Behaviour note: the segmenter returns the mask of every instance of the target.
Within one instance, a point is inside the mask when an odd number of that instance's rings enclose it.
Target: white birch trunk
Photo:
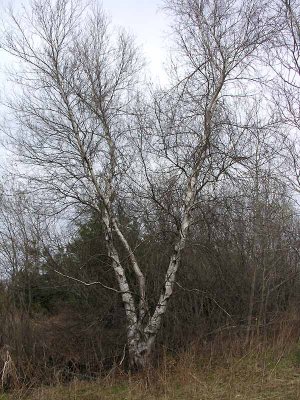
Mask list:
[[[180,236],[174,247],[174,251],[170,259],[169,266],[165,276],[165,284],[154,312],[147,326],[145,327],[144,334],[146,338],[146,343],[147,353],[149,355],[161,326],[163,316],[166,313],[169,300],[173,293],[176,276],[180,264],[182,253],[185,247],[188,231],[191,224],[191,212],[195,201],[196,191],[196,177],[192,176],[189,181],[186,192],[183,217],[180,229]]]
[[[114,245],[113,238],[113,231],[111,226],[111,222],[109,216],[108,211],[105,209],[103,213],[103,220],[105,228],[105,236],[108,253],[109,258],[110,257],[115,274],[121,294],[123,304],[125,309],[127,324],[127,342],[129,350],[130,358],[131,360],[133,358],[137,347],[138,337],[138,319],[134,299],[132,294],[126,277],[124,268],[121,264],[118,253]]]
[[[139,304],[139,324],[143,324],[146,314],[147,310],[146,291],[145,278],[140,268],[136,258],[128,242],[121,231],[118,224],[116,219],[114,219],[113,225],[116,232],[119,238],[123,244],[129,255],[133,270],[137,279],[139,287],[139,295],[140,299]]]

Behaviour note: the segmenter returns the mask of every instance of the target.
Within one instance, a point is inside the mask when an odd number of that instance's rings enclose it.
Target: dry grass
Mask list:
[[[244,339],[235,332],[217,334],[213,340],[201,345],[196,344],[183,353],[170,355],[170,351],[165,351],[159,366],[155,369],[151,369],[139,375],[129,375],[117,368],[112,370],[106,377],[98,381],[86,382],[75,380],[67,386],[58,382],[51,387],[27,388],[20,389],[10,394],[0,394],[0,400],[155,400],[268,400],[300,400],[300,344],[298,339],[300,328],[300,324],[297,318],[282,320],[279,326],[268,335],[253,336],[252,341],[245,346]]]
[[[229,400],[233,399],[246,400],[263,400],[267,399],[280,400],[300,400],[300,345],[290,345],[287,349],[283,341],[277,346],[271,348],[260,343],[252,345],[243,355],[239,354],[240,350],[229,348],[225,345],[221,348],[216,345],[207,348],[205,354],[200,355],[196,347],[179,357],[166,356],[159,368],[138,376],[123,375],[120,371],[99,382],[90,383],[75,381],[67,386],[43,387],[27,393],[20,391],[13,394],[0,396],[0,400],[114,400],[186,400]]]

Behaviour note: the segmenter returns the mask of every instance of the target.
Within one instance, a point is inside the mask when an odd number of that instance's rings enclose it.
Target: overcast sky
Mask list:
[[[151,71],[155,74],[161,76],[165,52],[164,50],[167,25],[166,15],[161,11],[162,0],[103,0],[102,3],[104,8],[111,15],[113,22],[124,27],[130,31],[136,36],[137,40],[143,47],[146,58],[150,63]]]
[[[163,0],[101,0],[104,9],[110,17],[114,25],[123,27],[135,36],[137,44],[141,47],[146,60],[153,80],[159,79],[163,81],[165,76],[163,66],[167,47],[166,42],[166,32],[168,28],[168,22],[166,17],[161,8]],[[0,100],[4,100],[7,92],[11,89],[10,84],[7,80],[6,69],[10,70],[11,65],[14,64],[14,59],[7,56],[4,52],[0,50]],[[14,9],[18,9],[20,5],[29,6],[31,0],[0,0],[0,24],[2,19],[5,19],[5,11],[10,4]],[[5,163],[5,158],[11,159],[0,144],[0,172]],[[6,110],[0,103],[0,122],[6,115]],[[2,136],[0,133],[0,142]]]
[[[167,19],[161,8],[162,4],[162,0],[102,0],[101,2],[105,11],[109,14],[114,25],[126,27],[125,28],[135,36],[137,42],[142,48],[152,74],[154,78],[159,77],[163,79],[164,75],[163,70],[163,65],[165,54],[164,48],[166,48],[166,32],[168,25]],[[17,8],[22,4],[25,6],[30,4],[30,0],[0,0],[0,14],[5,15],[3,12],[7,5],[11,4],[13,8]],[[7,60],[7,56],[0,52],[0,85],[5,79],[5,75],[3,72],[3,65]]]

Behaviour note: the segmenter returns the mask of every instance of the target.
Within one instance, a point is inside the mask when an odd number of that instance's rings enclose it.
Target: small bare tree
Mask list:
[[[278,132],[283,140],[283,145],[281,150],[281,154],[285,159],[286,168],[283,170],[293,190],[299,191],[300,182],[299,163],[299,158],[300,146],[299,142],[300,120],[299,106],[300,102],[300,6],[298,1],[292,0],[278,0],[274,4],[276,27],[274,36],[266,52],[268,63],[271,70],[271,86],[269,91],[271,94],[278,124]]]
[[[243,158],[252,115],[243,110],[236,112],[236,108],[245,94],[245,82],[253,76],[253,67],[258,49],[269,38],[264,19],[264,1],[249,0],[243,3],[233,0],[170,0],[166,2],[167,9],[173,14],[177,53],[172,62],[172,77],[170,87],[147,97],[146,106],[135,106],[142,62],[130,36],[122,32],[112,34],[107,18],[98,7],[83,9],[80,4],[69,0],[45,0],[41,2],[33,1],[31,9],[18,18],[11,12],[12,30],[6,33],[1,47],[22,61],[22,72],[18,72],[19,90],[10,105],[15,112],[18,124],[13,134],[13,143],[17,145],[23,162],[35,167],[30,177],[50,202],[53,197],[61,210],[74,204],[95,211],[103,221],[108,254],[114,271],[126,313],[128,348],[132,366],[143,369],[149,357],[173,292],[177,273],[192,221],[193,211],[201,199],[229,169]],[[149,207],[151,213],[162,212],[172,221],[175,234],[174,244],[159,298],[153,310],[149,309],[146,290],[146,280],[134,250],[126,236],[126,231],[118,219],[117,205],[128,196]],[[119,254],[119,242],[127,252],[138,289],[138,302],[129,282],[124,264]]]

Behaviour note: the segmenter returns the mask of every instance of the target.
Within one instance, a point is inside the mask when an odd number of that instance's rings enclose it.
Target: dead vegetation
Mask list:
[[[153,399],[169,400],[174,399],[225,400],[238,399],[242,400],[281,399],[298,400],[300,396],[300,346],[297,339],[298,328],[294,318],[290,318],[282,321],[276,335],[261,337],[253,336],[251,342],[245,347],[243,338],[226,333],[220,333],[213,341],[203,344],[195,343],[185,352],[172,354],[168,349],[164,348],[157,366],[138,374],[130,374],[117,365],[104,376],[91,381],[86,381],[75,378],[68,385],[58,380],[51,385],[34,388],[26,386],[2,395],[1,400],[128,400]]]

